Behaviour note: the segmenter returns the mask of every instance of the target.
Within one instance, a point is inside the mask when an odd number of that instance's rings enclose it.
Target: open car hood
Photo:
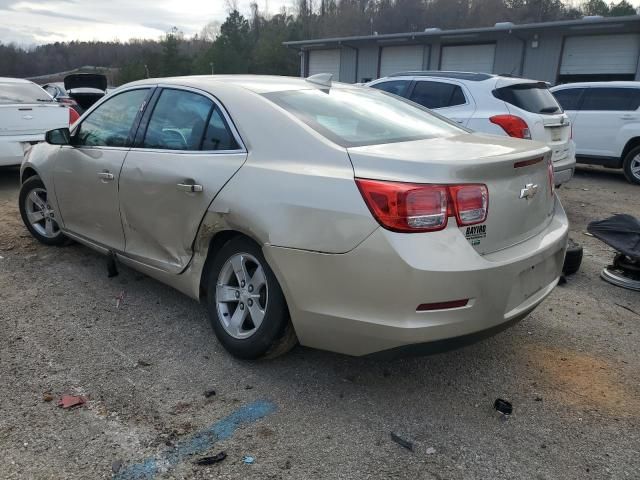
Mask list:
[[[67,91],[80,88],[89,88],[98,89],[105,93],[107,86],[107,79],[105,75],[99,74],[80,73],[68,75],[64,79],[64,87]]]

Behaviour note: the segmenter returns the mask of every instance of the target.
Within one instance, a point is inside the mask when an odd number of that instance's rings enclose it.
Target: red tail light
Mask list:
[[[460,227],[485,222],[488,209],[488,191],[486,185],[442,185],[416,184],[360,179],[356,179],[357,185],[368,207],[376,220],[386,229],[398,232],[425,232],[443,230],[447,225],[448,217],[455,216]]]
[[[491,122],[501,127],[509,136],[517,138],[527,139],[531,139],[531,136],[529,128],[526,122],[520,117],[513,115],[498,115],[488,118]]]
[[[552,160],[549,157],[548,162],[548,169],[549,189],[552,196],[554,193],[555,185],[554,172],[554,168]]]
[[[73,108],[70,107],[68,108],[69,112],[69,124],[70,126],[76,122],[80,117],[80,116],[77,111]]]

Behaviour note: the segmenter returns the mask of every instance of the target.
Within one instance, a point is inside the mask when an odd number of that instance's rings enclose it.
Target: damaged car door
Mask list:
[[[118,182],[121,168],[133,139],[135,128],[151,88],[139,88],[118,94],[99,105],[76,125],[72,132],[70,145],[61,146],[54,165],[54,182],[58,204],[66,230],[114,250],[124,250],[124,238],[118,203]]]
[[[239,137],[222,105],[210,95],[194,89],[172,87],[157,89],[141,122],[135,142],[124,163],[120,178],[120,208],[126,240],[125,254],[130,258],[171,273],[180,273],[188,264],[192,255],[192,245],[203,216],[218,192],[242,165],[247,155]]]

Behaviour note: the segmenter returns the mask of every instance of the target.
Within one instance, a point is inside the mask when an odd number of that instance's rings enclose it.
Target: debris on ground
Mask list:
[[[255,462],[255,458],[251,456],[244,456],[243,458],[243,462],[246,464],[252,464]]]
[[[246,385],[245,388],[246,390],[250,390],[254,388],[252,385]]]
[[[125,291],[123,290],[115,297],[116,301],[116,308],[119,308],[125,297]]]
[[[117,460],[112,462],[112,472],[115,474],[119,472],[122,467],[123,463],[121,460]]]
[[[427,447],[426,454],[428,455],[432,455],[436,453],[436,449],[433,447],[429,447],[428,449]]]
[[[393,441],[403,447],[411,451],[413,451],[413,442],[407,440],[399,436],[393,432],[390,433],[390,434]]]
[[[108,278],[112,278],[118,275],[118,271],[117,267],[115,254],[112,252],[108,255],[107,260],[107,264]]]
[[[213,389],[212,389],[204,392],[204,396],[207,398],[208,398],[212,397],[216,395],[216,391]]]
[[[143,367],[148,367],[152,366],[152,363],[148,362],[144,360],[138,360],[137,363],[138,366]]]
[[[494,409],[503,414],[504,415],[511,415],[513,411],[513,407],[511,403],[505,400],[499,398],[495,400],[494,405]]]
[[[47,392],[43,394],[43,401],[46,402],[51,402],[54,398],[52,394]]]
[[[217,454],[213,456],[205,457],[199,459],[193,462],[197,465],[203,466],[212,465],[220,462],[224,460],[227,456],[226,452],[222,451]]]
[[[84,405],[87,401],[85,397],[81,396],[71,395],[63,395],[59,400],[57,405],[64,409],[69,409],[78,406]]]

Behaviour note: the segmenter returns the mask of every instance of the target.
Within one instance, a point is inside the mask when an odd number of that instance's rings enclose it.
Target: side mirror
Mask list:
[[[69,145],[71,141],[70,129],[65,127],[53,130],[47,131],[45,135],[45,140],[48,144],[55,145]]]

